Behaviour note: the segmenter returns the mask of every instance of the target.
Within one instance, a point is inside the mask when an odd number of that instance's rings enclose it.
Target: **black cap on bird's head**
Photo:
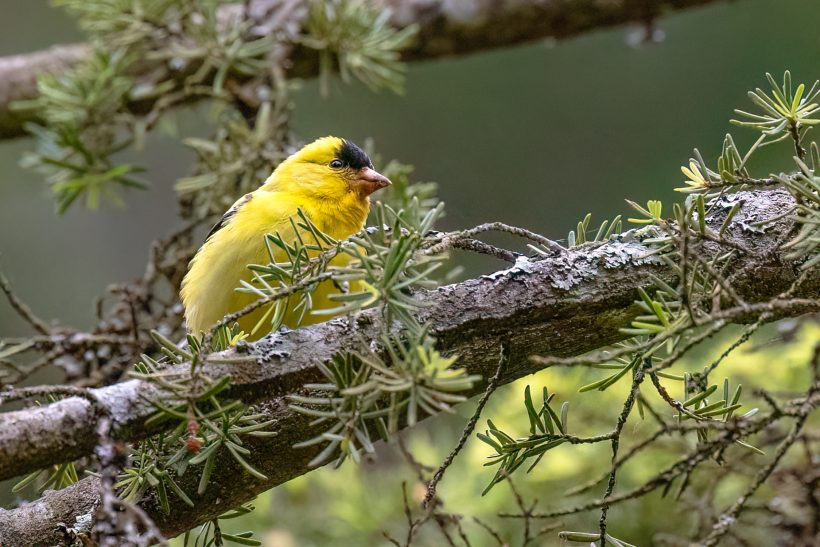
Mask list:
[[[306,145],[299,151],[291,156],[276,169],[282,176],[278,181],[293,176],[289,170],[295,165],[312,165],[330,169],[335,175],[328,180],[337,180],[344,185],[347,190],[352,190],[362,197],[368,196],[374,192],[391,184],[388,178],[375,171],[372,162],[364,150],[351,141],[336,137],[327,136]]]
[[[366,152],[354,143],[341,138],[341,142],[336,152],[336,158],[330,163],[331,168],[351,170],[356,174],[350,179],[354,187],[361,195],[367,196],[380,189],[390,185],[391,181],[386,177],[374,170],[372,162]]]
[[[365,168],[373,168],[372,162],[364,150],[351,141],[342,139],[342,143],[337,152],[337,159],[342,162],[343,166],[357,170]]]

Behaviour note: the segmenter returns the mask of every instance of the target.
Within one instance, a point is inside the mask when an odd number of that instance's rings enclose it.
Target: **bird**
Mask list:
[[[355,143],[339,137],[326,136],[306,145],[279,164],[265,182],[257,189],[239,198],[212,229],[190,263],[179,290],[188,331],[195,335],[209,331],[227,315],[240,310],[257,299],[259,295],[236,291],[242,281],[251,282],[254,276],[248,264],[266,264],[271,260],[264,240],[265,234],[279,233],[287,243],[295,242],[298,237],[291,220],[301,210],[320,231],[337,240],[342,240],[363,229],[370,209],[370,194],[390,185],[390,180],[375,170],[369,156]],[[270,311],[262,307],[238,319],[239,326],[249,340],[258,339],[272,330],[263,328]],[[319,310],[339,306],[328,297],[342,290],[332,279],[319,284],[312,294],[312,309]],[[294,304],[288,302],[282,323],[290,329],[327,320],[331,317],[320,313],[302,314],[293,309]],[[352,260],[348,255],[339,255],[330,263],[340,265]],[[286,253],[279,248],[274,256],[275,261],[286,261]]]

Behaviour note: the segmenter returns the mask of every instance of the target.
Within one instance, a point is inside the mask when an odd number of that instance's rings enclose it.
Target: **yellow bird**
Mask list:
[[[352,142],[336,137],[324,137],[310,143],[281,163],[261,187],[237,200],[214,227],[191,262],[180,291],[188,329],[195,334],[208,330],[226,315],[239,310],[260,297],[256,295],[234,291],[244,280],[250,282],[253,276],[247,264],[268,264],[269,258],[264,241],[264,234],[279,232],[286,242],[296,241],[296,235],[289,220],[300,208],[319,230],[338,240],[344,239],[363,228],[369,211],[369,195],[391,183],[388,179],[374,170],[371,160],[364,151]],[[331,280],[319,285],[312,295],[314,309],[337,307],[327,296],[341,291]],[[259,308],[239,320],[240,328],[247,333],[251,332],[267,311]],[[298,315],[289,305],[282,323],[291,328],[297,328]],[[301,326],[327,320],[328,316],[306,314]],[[257,338],[267,333],[270,328],[261,328],[250,337]],[[287,259],[281,250],[282,255],[273,257],[278,261]],[[340,256],[333,260],[344,262],[348,257]]]

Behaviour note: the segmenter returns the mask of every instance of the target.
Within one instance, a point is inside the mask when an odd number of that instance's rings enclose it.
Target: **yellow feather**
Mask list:
[[[264,241],[264,234],[279,232],[285,241],[294,241],[296,237],[290,220],[300,208],[321,231],[336,239],[344,239],[363,228],[369,209],[369,198],[355,186],[356,169],[334,169],[329,166],[345,141],[334,137],[326,137],[308,145],[282,163],[259,189],[240,199],[223,219],[222,225],[208,238],[191,262],[180,291],[189,330],[195,333],[208,330],[226,315],[239,310],[257,299],[258,295],[235,292],[243,280],[250,282],[253,276],[247,264],[267,264],[269,260]],[[314,310],[338,306],[328,296],[340,291],[332,281],[322,282],[312,295]],[[301,324],[297,324],[298,316],[289,303],[284,318],[284,325],[293,328],[326,320],[327,316],[306,314]],[[238,320],[240,327],[248,334],[270,309],[268,305]],[[252,335],[252,340],[266,334],[270,328],[269,319],[265,318],[264,326]],[[333,263],[339,265],[349,260],[346,255],[337,257]],[[286,260],[281,250],[276,261]]]

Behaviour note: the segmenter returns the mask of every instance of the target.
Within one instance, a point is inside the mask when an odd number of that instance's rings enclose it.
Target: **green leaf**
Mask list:
[[[717,390],[718,386],[717,385],[713,385],[709,387],[709,388],[702,392],[685,401],[683,404],[684,407],[689,407],[703,400],[709,396]]]
[[[225,540],[235,543],[243,545],[258,546],[263,545],[261,541],[254,539],[250,537],[254,532],[246,532],[239,534],[230,534],[222,532],[221,537]]]
[[[528,384],[524,391],[524,402],[528,415],[530,423],[530,433],[533,434],[539,429],[543,434],[546,431],[534,407],[531,396],[530,387]]]
[[[192,507],[194,507],[194,503],[188,496],[171,477],[169,473],[166,471],[161,474],[162,478],[167,484],[183,502]]]

